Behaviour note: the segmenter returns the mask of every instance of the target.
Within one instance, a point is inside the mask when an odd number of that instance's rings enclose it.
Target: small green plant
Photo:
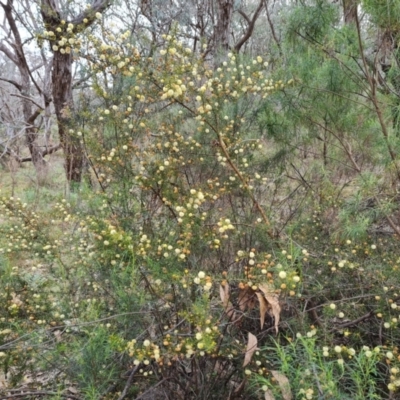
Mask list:
[[[292,398],[288,394],[292,392],[295,398],[302,399],[326,398],[331,399],[380,399],[387,396],[387,390],[394,387],[393,383],[387,384],[387,365],[384,361],[391,363],[393,359],[393,353],[380,347],[370,348],[366,346],[356,349],[344,345],[322,346],[316,329],[310,331],[304,336],[298,333],[296,337],[283,344],[276,342],[271,346],[261,349],[258,356],[259,363],[265,366],[262,370],[263,374],[254,376],[255,382],[273,398],[282,399]],[[398,373],[398,368],[392,365],[391,372],[393,381]]]

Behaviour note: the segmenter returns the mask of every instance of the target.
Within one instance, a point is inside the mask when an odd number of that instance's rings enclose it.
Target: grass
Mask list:
[[[41,201],[45,204],[49,199],[49,197],[54,198],[54,196],[65,196],[67,187],[63,165],[63,159],[61,154],[59,155],[52,155],[48,160],[48,167],[49,171],[46,181],[43,185],[38,185],[34,166],[30,163],[24,163],[17,167],[12,171],[8,171],[4,169],[0,171],[0,186],[1,194],[6,197],[13,196],[19,198],[25,202],[34,203]]]

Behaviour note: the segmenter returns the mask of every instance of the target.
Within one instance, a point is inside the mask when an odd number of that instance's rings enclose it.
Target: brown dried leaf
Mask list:
[[[224,286],[220,285],[220,295],[223,306],[226,314],[230,320],[235,320],[236,318],[236,313],[234,308],[232,304],[229,300],[230,296],[229,297],[229,292],[230,288],[228,283],[224,283],[226,284]]]
[[[226,284],[224,286],[220,285],[220,294],[221,300],[223,304],[224,309],[226,310],[228,306],[229,302],[229,292],[230,288],[228,283],[224,283]]]
[[[265,298],[262,293],[257,292],[256,294],[259,301],[260,307],[260,320],[261,328],[263,328],[265,320],[265,315],[268,310],[268,304]]]
[[[278,333],[278,324],[279,326],[281,308],[279,302],[279,297],[275,292],[271,286],[267,284],[260,284],[258,285],[259,289],[263,292],[265,298],[269,304],[271,308],[271,311],[275,321],[274,325],[276,330],[276,333]]]
[[[166,293],[163,298],[166,302],[173,301],[174,301],[174,295],[171,293]]]
[[[8,386],[8,381],[6,375],[2,372],[0,372],[0,388],[1,390],[5,390]]]
[[[256,336],[249,332],[248,335],[248,341],[245,356],[243,366],[244,367],[249,364],[255,351],[257,350],[257,346],[258,342]]]
[[[219,376],[220,375],[225,371],[225,365],[221,362],[217,360],[215,363],[214,368],[214,373]]]
[[[240,310],[243,311],[246,309],[248,300],[248,296],[247,289],[239,289],[238,301],[238,305]]]
[[[250,288],[245,288],[247,289],[239,289],[238,304],[241,311],[245,311],[246,309],[251,310],[255,307],[254,295],[254,291]]]
[[[149,335],[152,340],[155,340],[157,336],[157,326],[155,324],[151,324],[153,325],[150,325],[148,329]]]
[[[275,398],[271,390],[269,389],[268,388],[266,392],[265,390],[264,396],[265,400],[275,400]]]
[[[245,387],[247,380],[248,379],[244,379],[237,388],[236,388],[234,392],[236,396],[240,395],[243,391]]]
[[[274,370],[271,371],[273,378],[277,381],[282,393],[282,396],[284,400],[292,400],[293,398],[291,390],[289,381],[287,377],[285,375],[278,371],[272,371]]]
[[[228,302],[228,304],[225,310],[226,314],[230,320],[235,320],[236,318],[236,313],[234,308],[231,302]]]

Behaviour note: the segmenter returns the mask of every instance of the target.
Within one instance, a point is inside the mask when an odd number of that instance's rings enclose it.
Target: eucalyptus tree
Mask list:
[[[37,171],[38,177],[45,175],[46,163],[44,159],[45,151],[41,150],[38,143],[38,137],[36,121],[43,110],[48,107],[51,101],[51,97],[46,84],[46,79],[42,76],[42,82],[34,75],[35,71],[40,72],[49,68],[49,60],[43,53],[39,53],[39,57],[32,59],[29,55],[29,46],[34,40],[34,32],[30,32],[26,30],[24,25],[20,23],[21,19],[27,17],[22,3],[15,4],[12,0],[5,2],[0,2],[0,5],[4,12],[5,19],[2,28],[3,33],[0,42],[0,50],[3,55],[14,64],[18,72],[17,77],[8,77],[3,73],[0,79],[14,87],[21,102],[26,142],[31,156],[31,159]]]
[[[55,0],[42,0],[40,4],[40,9],[53,57],[51,77],[52,83],[52,97],[58,124],[58,130],[60,141],[64,151],[66,176],[69,181],[80,183],[82,177],[83,161],[83,153],[79,138],[69,135],[68,127],[74,110],[73,104],[72,87],[73,80],[72,67],[75,55],[73,50],[68,50],[69,45],[65,49],[59,48],[60,42],[73,45],[77,35],[83,32],[93,24],[97,16],[105,10],[110,4],[111,0],[95,0],[90,3],[82,10],[77,11],[70,6],[70,2],[63,3]]]
[[[135,35],[139,31],[146,31],[151,41],[150,47],[160,45],[161,35],[170,33],[174,28],[179,27],[177,35],[181,37],[191,46],[193,51],[199,51],[211,56],[219,52],[230,50],[240,51],[251,38],[256,24],[263,12],[265,4],[264,0],[249,1],[219,0],[215,1],[209,0],[191,0],[187,1],[181,0],[176,1],[152,0],[141,0],[134,2],[127,0],[121,4],[121,8],[114,7],[114,18],[121,20],[125,26],[130,26]]]
[[[96,20],[99,15],[111,4],[111,0],[94,0],[85,5],[78,3],[72,4],[68,1],[44,0],[33,2],[25,0],[8,0],[0,2],[5,16],[5,21],[3,25],[3,35],[0,41],[0,50],[4,56],[14,63],[18,71],[18,77],[14,79],[0,78],[11,84],[18,90],[22,103],[25,128],[25,135],[31,158],[39,175],[46,169],[45,155],[62,147],[64,152],[66,177],[69,182],[79,183],[82,177],[83,159],[83,152],[79,139],[71,135],[68,128],[74,113],[72,90],[73,84],[73,63],[79,56],[79,48],[73,43],[79,43],[79,35],[84,33]],[[57,121],[60,144],[52,147],[41,149],[38,143],[38,117],[42,114],[49,115],[52,103]],[[39,46],[35,51],[36,57],[27,57],[36,41]],[[44,46],[44,42],[49,42],[49,47]]]

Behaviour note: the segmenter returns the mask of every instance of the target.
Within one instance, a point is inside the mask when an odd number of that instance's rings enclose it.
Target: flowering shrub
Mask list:
[[[26,381],[38,383],[38,371],[57,370],[61,388],[92,399],[143,396],[154,398],[165,392],[184,398],[266,397],[299,398],[379,398],[397,390],[399,385],[397,344],[398,258],[392,239],[346,240],[324,233],[323,211],[314,195],[305,195],[303,212],[293,224],[277,205],[291,187],[290,180],[281,184],[266,166],[276,144],[266,141],[258,120],[263,105],[276,94],[290,88],[294,81],[272,80],[265,57],[244,58],[230,52],[220,65],[212,65],[191,51],[173,35],[163,37],[163,46],[144,57],[124,33],[117,36],[103,28],[103,39],[93,35],[86,38],[87,57],[92,76],[94,104],[76,120],[69,133],[83,144],[91,167],[90,188],[65,200],[54,199],[42,209],[13,198],[1,198],[0,274],[0,298],[6,306],[0,312],[0,357],[6,389]],[[53,51],[76,52],[84,45],[74,35],[76,26],[59,28],[69,34],[53,43]],[[54,382],[41,382],[54,393]],[[388,255],[380,249],[394,249]],[[57,36],[45,31],[45,37]]]

